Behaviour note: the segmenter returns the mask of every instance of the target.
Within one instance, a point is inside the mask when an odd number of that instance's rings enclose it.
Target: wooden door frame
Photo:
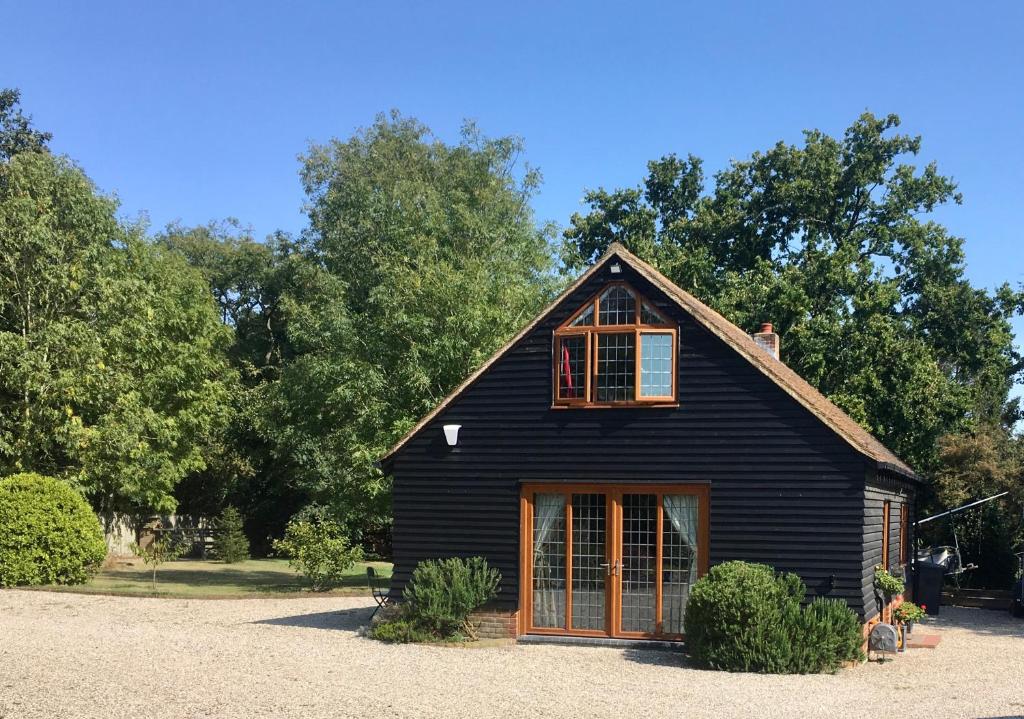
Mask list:
[[[882,522],[882,560],[881,564],[887,572],[890,568],[890,562],[891,558],[890,553],[890,530],[891,500],[886,499],[883,501]]]
[[[710,488],[707,483],[523,483],[520,490],[520,552],[518,633],[569,636],[682,640],[682,635],[666,635],[661,633],[662,595],[662,552],[663,514],[661,497],[665,494],[686,494],[698,497],[698,578],[707,573],[709,562],[709,502]],[[656,539],[656,633],[626,632],[621,631],[622,494],[654,494],[658,496]],[[604,631],[572,629],[572,494],[599,494],[606,496],[606,558],[618,564],[618,573],[608,576],[605,583],[606,601],[606,626]],[[533,627],[532,597],[533,571],[533,508],[532,495],[538,493],[560,493],[567,496],[565,525],[566,535],[566,623],[564,628]]]

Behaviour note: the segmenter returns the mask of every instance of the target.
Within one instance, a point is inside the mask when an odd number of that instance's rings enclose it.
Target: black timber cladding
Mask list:
[[[518,596],[519,495],[521,482],[710,483],[710,563],[736,559],[761,562],[802,575],[811,594],[843,597],[857,612],[863,612],[865,471],[868,461],[785,392],[623,262],[622,274],[611,276],[605,267],[573,292],[549,316],[504,355],[393,457],[386,467],[394,479],[393,590],[400,593],[417,561],[434,557],[483,555],[503,573],[500,604],[515,607]],[[678,408],[552,409],[552,331],[611,279],[626,280],[679,325]],[[462,424],[458,447],[449,450],[440,427],[448,423]]]
[[[901,543],[901,509],[905,504],[908,510],[907,523],[907,562],[913,561],[915,538],[913,523],[916,519],[916,484],[890,472],[869,473],[864,492],[864,506],[862,580],[863,605],[865,609],[865,619],[870,619],[879,613],[883,600],[874,587],[875,567],[882,563],[882,538],[884,529],[888,531],[889,541],[889,560],[887,569],[898,576],[906,574],[906,582],[910,585],[910,575],[900,561]],[[885,500],[890,502],[888,527],[883,529],[884,506]]]

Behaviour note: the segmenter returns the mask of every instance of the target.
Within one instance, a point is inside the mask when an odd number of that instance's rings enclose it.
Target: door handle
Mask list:
[[[619,561],[615,559],[614,563],[605,562],[599,564],[600,567],[605,568],[607,576],[617,576],[619,569]]]

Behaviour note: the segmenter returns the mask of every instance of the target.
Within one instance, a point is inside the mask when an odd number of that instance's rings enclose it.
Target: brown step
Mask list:
[[[906,640],[906,648],[911,649],[935,649],[941,640],[940,635],[930,634],[913,634]]]

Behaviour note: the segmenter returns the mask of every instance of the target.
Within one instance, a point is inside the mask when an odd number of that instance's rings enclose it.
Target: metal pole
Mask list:
[[[1005,491],[987,498],[975,501],[957,508],[940,513],[917,521],[913,524],[918,525],[943,517],[949,516],[973,507],[993,500],[1009,494],[1009,491]]]

